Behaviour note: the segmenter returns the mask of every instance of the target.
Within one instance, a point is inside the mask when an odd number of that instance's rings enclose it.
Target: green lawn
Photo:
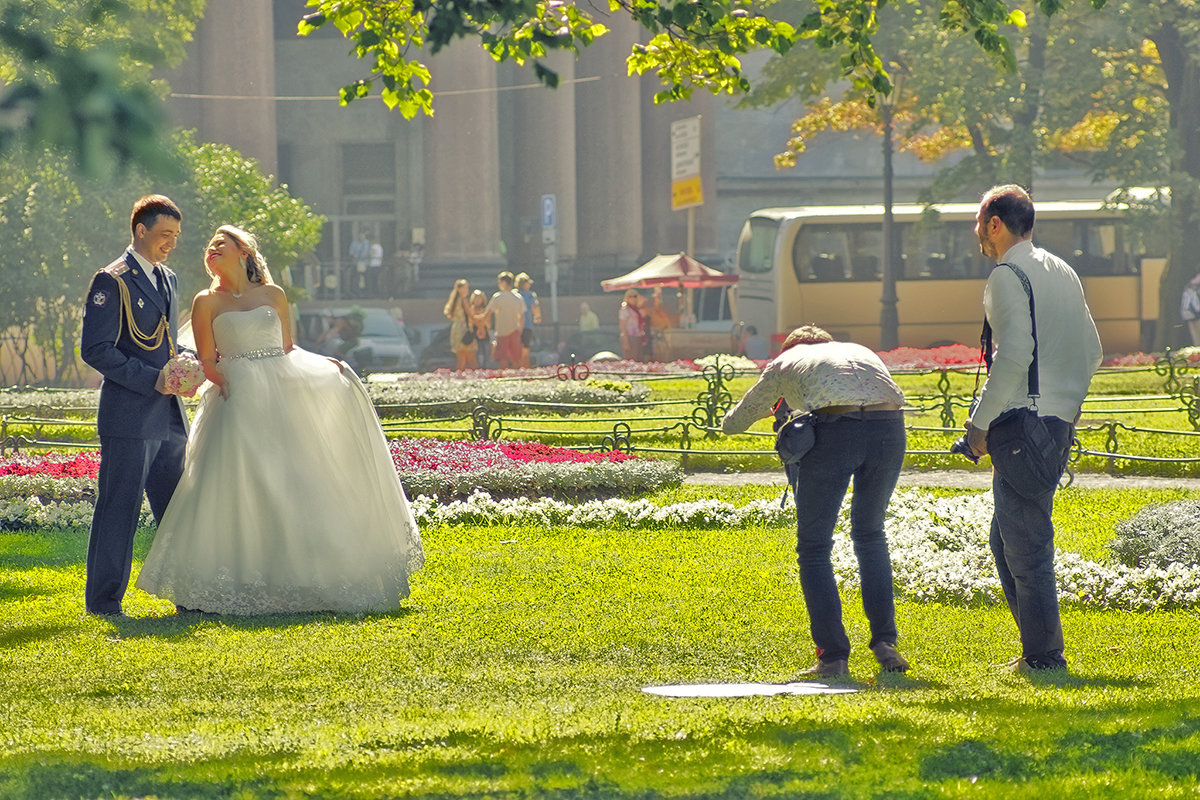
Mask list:
[[[1200,777],[1200,614],[1064,611],[1071,676],[1051,682],[1006,674],[993,666],[1017,654],[1015,629],[1005,609],[898,603],[902,650],[915,664],[908,676],[879,679],[865,648],[866,626],[854,596],[846,602],[858,695],[678,700],[645,695],[645,685],[682,682],[787,681],[813,660],[795,573],[792,532],[784,527],[662,531],[461,527],[424,530],[428,561],[403,612],[362,618],[324,615],[244,619],[171,616],[170,606],[133,589],[126,608],[136,619],[116,622],[83,616],[81,601],[86,533],[0,534],[0,798],[220,798],[373,797],[656,798],[1193,797]],[[1061,545],[1097,557],[1114,521],[1144,504],[1182,493],[1064,491],[1057,508]],[[715,496],[735,502],[778,495],[776,489],[687,487],[657,495],[660,503]],[[144,532],[136,542],[139,560],[150,543]]]

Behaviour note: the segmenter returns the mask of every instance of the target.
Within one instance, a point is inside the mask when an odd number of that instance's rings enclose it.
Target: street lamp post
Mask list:
[[[893,216],[893,122],[894,100],[899,86],[893,86],[892,93],[879,99],[883,131],[882,153],[883,157],[883,201],[884,209],[882,233],[882,288],[880,320],[880,350],[892,350],[899,346],[898,332],[899,322],[897,306],[898,302],[896,287],[895,228]]]

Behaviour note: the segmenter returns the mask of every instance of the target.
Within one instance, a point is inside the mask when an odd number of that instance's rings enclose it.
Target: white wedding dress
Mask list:
[[[205,385],[189,439],[184,471],[136,582],[137,587],[189,609],[241,615],[319,611],[369,612],[396,609],[409,592],[408,578],[424,561],[419,533],[366,390],[349,367],[344,372],[325,357],[296,348],[284,355],[279,315],[272,307],[264,307],[221,314],[213,320],[213,332],[229,394],[223,400],[214,384]]]

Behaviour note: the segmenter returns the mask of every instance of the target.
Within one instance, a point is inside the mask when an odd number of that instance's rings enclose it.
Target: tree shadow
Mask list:
[[[168,614],[164,616],[120,617],[104,617],[116,630],[118,639],[158,638],[166,640],[186,638],[199,630],[214,626],[248,632],[284,629],[315,623],[347,622],[352,623],[384,619],[401,620],[420,613],[416,608],[404,607],[392,612],[367,614],[345,614],[333,612],[321,612],[243,616],[195,612]]]
[[[1000,733],[988,740],[969,736],[923,752],[908,767],[896,762],[893,781],[871,780],[879,759],[910,751],[912,742],[930,736],[926,724],[899,717],[864,725],[864,721],[764,720],[749,725],[743,718],[728,719],[693,736],[680,737],[664,730],[660,738],[647,739],[644,731],[576,734],[519,740],[482,729],[459,730],[433,736],[377,735],[344,743],[339,766],[304,761],[287,748],[256,747],[213,759],[190,759],[182,752],[173,764],[116,769],[100,756],[81,758],[72,753],[49,752],[0,759],[0,797],[71,797],[154,796],[162,799],[235,797],[345,796],[349,787],[371,786],[383,796],[393,792],[419,800],[518,797],[528,800],[629,800],[770,797],[807,798],[933,798],[969,779],[985,797],[988,785],[1065,780],[1118,771],[1137,772],[1146,780],[1195,781],[1200,775],[1195,743],[1200,731],[1200,715],[1162,716],[1161,724],[1115,732],[1110,724],[1162,709],[1151,699],[1142,704],[1094,711],[1073,709],[1068,729],[1049,747],[1030,757],[1026,738]],[[1011,731],[1044,731],[1062,727],[1061,708],[1031,708],[1020,698],[985,702],[979,713],[1012,717]],[[775,753],[776,765],[749,771],[743,757],[747,751]],[[779,697],[781,708],[813,702],[810,698]],[[864,749],[864,737],[877,745]]]
[[[70,626],[64,625],[29,625],[25,626],[8,627],[0,631],[0,651],[25,645],[31,643],[53,639],[65,634],[74,629]]]

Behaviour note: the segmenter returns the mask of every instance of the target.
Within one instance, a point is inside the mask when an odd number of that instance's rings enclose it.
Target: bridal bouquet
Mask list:
[[[162,369],[163,384],[166,393],[190,397],[194,395],[198,387],[204,382],[205,378],[203,367],[197,358],[191,353],[185,352],[175,356],[166,363]]]

